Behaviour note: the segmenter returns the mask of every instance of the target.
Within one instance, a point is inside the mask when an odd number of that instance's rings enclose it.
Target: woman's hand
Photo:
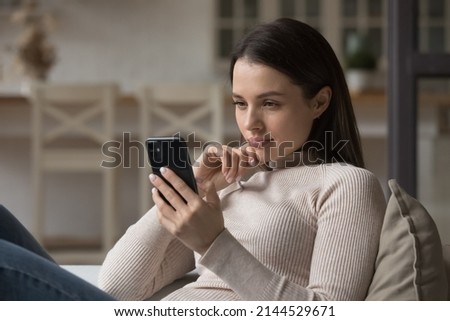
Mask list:
[[[238,148],[233,148],[225,145],[211,144],[205,150],[198,159],[194,167],[194,175],[200,188],[204,187],[203,185],[212,182],[219,191],[231,183],[240,179],[250,168],[254,168],[258,163],[258,159],[254,148],[246,146]]]
[[[173,188],[162,179],[154,174],[150,175],[150,180],[155,187],[152,191],[152,197],[158,209],[158,216],[161,224],[188,247],[199,254],[203,255],[215,239],[224,229],[224,221],[222,212],[220,206],[220,201],[213,183],[209,182],[203,185],[206,201],[189,188],[189,186],[171,170],[166,168],[162,168],[161,173],[166,180],[172,184]],[[158,192],[159,190],[171,205],[167,204]]]

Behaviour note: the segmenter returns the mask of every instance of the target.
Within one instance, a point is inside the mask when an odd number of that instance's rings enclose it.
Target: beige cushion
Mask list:
[[[389,184],[392,194],[389,200],[382,229],[374,276],[367,295],[367,300],[448,300],[447,282],[442,251],[442,246],[436,226],[430,215],[420,203],[409,195],[399,186],[395,180],[390,180]]]

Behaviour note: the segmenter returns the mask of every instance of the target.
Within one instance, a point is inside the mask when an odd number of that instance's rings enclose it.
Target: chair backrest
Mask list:
[[[30,98],[33,108],[33,138],[39,148],[46,148],[61,139],[74,138],[90,142],[94,146],[101,146],[104,142],[113,138],[114,110],[116,103],[118,92],[118,86],[114,84],[36,84],[31,87],[30,94]]]
[[[139,92],[139,99],[141,107],[140,122],[141,120],[141,140],[151,136],[172,136],[179,133],[185,136],[195,133],[197,138],[203,140],[212,140],[222,142],[224,134],[223,104],[224,100],[223,87],[218,84],[170,84],[164,85],[161,84],[142,88]]]
[[[118,93],[118,85],[109,83],[85,84],[50,84],[41,83],[30,86],[30,98],[32,105],[32,121],[33,125],[32,138],[32,169],[33,181],[34,235],[42,241],[45,236],[46,202],[44,172],[85,173],[101,173],[102,183],[102,192],[98,196],[102,197],[101,234],[101,248],[98,253],[92,252],[93,255],[100,255],[101,259],[113,245],[116,238],[116,219],[115,171],[107,169],[101,165],[103,156],[101,147],[106,142],[114,139],[114,116]],[[80,255],[84,258],[85,252],[73,253],[75,259]]]

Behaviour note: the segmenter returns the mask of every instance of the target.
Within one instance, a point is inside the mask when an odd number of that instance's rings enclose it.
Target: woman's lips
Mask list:
[[[250,146],[256,148],[262,148],[266,146],[272,142],[272,140],[263,138],[264,137],[251,137],[247,140]]]

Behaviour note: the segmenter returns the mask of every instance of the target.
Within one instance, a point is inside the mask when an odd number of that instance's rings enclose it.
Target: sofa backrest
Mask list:
[[[368,291],[367,300],[448,300],[448,279],[450,259],[449,248],[443,248],[435,222],[421,203],[406,193],[394,179],[388,182],[392,193],[388,203],[381,233],[378,254],[376,261],[374,277]],[[445,258],[442,256],[445,250]]]
[[[450,300],[450,244],[445,244],[443,247],[443,253],[445,265],[446,272],[447,276],[448,290],[448,300]]]

